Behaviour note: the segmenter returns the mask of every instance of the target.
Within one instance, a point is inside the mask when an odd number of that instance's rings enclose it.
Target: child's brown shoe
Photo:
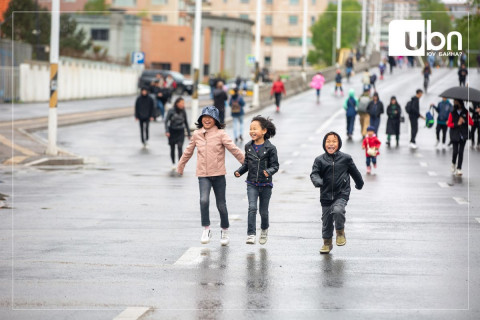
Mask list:
[[[324,243],[320,250],[320,253],[323,254],[327,254],[333,249],[332,238],[328,239],[323,239]]]
[[[337,246],[344,246],[346,243],[346,239],[344,229],[340,230],[336,230],[336,242]]]

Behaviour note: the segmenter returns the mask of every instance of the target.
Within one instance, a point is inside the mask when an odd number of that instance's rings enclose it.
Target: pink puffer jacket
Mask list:
[[[182,156],[179,162],[177,170],[178,174],[183,174],[184,168],[189,159],[192,157],[195,147],[197,148],[197,161],[196,176],[200,177],[217,176],[226,175],[225,160],[225,149],[227,149],[242,165],[244,161],[244,154],[234,143],[225,131],[221,130],[215,126],[210,129],[206,130],[203,128],[195,131],[189,144]]]
[[[325,80],[325,79],[322,75],[318,74],[313,77],[311,82],[310,83],[310,87],[316,89],[320,89],[323,87]]]

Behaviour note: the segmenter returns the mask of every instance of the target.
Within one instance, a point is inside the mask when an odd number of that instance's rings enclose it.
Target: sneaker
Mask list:
[[[172,166],[172,171],[176,171],[177,170],[177,166],[175,165]]]
[[[442,150],[446,150],[447,148],[446,144],[444,142],[442,145]]]
[[[220,242],[222,246],[228,246],[229,242],[228,230],[223,230],[222,228],[221,233],[221,237]]]
[[[452,164],[451,167],[451,172],[454,173],[455,173],[456,169],[456,165],[454,164]]]
[[[263,245],[267,242],[268,238],[268,229],[264,230],[262,228],[259,240],[259,242],[262,246]]]
[[[409,146],[410,146],[411,149],[417,149],[417,148],[416,144],[411,142]]]
[[[276,110],[276,112],[279,113],[280,111],[280,109],[277,105]]]
[[[256,235],[248,235],[246,242],[246,244],[253,244],[251,245],[255,244],[256,239]]]
[[[386,144],[388,148],[389,147],[390,147],[391,144],[390,141],[387,140]]]
[[[210,229],[204,229],[202,234],[201,241],[202,244],[208,244],[210,241],[211,236],[211,232]]]
[[[367,166],[367,174],[370,174],[371,172],[371,167],[369,166]]]
[[[373,168],[377,169],[377,164],[373,164]]]
[[[463,173],[462,173],[461,169],[457,169],[456,171],[456,175],[458,176],[462,176]]]

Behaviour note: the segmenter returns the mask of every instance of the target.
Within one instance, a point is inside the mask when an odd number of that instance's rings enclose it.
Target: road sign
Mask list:
[[[132,64],[144,64],[145,58],[145,53],[143,52],[133,52],[132,55]]]
[[[255,64],[255,56],[250,54],[246,56],[246,65],[249,66],[254,66]]]

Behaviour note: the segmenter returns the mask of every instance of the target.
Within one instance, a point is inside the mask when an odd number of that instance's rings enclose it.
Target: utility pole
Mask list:
[[[193,53],[193,75],[194,85],[192,97],[192,109],[190,122],[192,127],[193,127],[198,117],[198,111],[199,105],[198,94],[199,72],[200,63],[201,37],[201,24],[202,4],[202,0],[195,0],[195,7],[194,30]]]
[[[363,51],[366,45],[366,24],[367,4],[367,0],[363,0],[362,3],[362,23],[361,40],[361,44]]]
[[[307,48],[307,33],[308,15],[307,17],[308,9],[308,1],[310,0],[303,0],[304,4],[303,9],[303,17],[302,48],[302,77],[304,82],[306,82],[306,78]]]
[[[261,5],[263,0],[257,0],[256,15],[256,20],[255,43],[255,74],[253,96],[252,107],[256,107],[260,106],[259,87],[260,68],[259,64],[260,54],[260,50],[261,28],[261,13],[262,7]]]
[[[50,50],[50,96],[48,122],[48,143],[46,153],[48,155],[54,156],[58,154],[57,145],[57,113],[58,93],[57,89],[58,79],[59,44],[60,4],[60,0],[52,0],[51,23]]]
[[[338,0],[337,9],[337,18],[336,37],[336,49],[339,50],[340,50],[341,46],[341,23],[342,5],[342,0]]]

